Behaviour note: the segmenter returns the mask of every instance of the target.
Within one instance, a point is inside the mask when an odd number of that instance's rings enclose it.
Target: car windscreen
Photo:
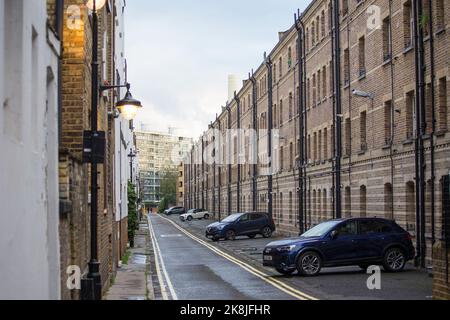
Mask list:
[[[195,213],[196,209],[192,209],[187,212],[189,213]]]
[[[320,224],[314,227],[300,236],[303,238],[321,237],[329,232],[341,222],[339,221],[329,221]]]
[[[230,223],[228,222],[234,222],[239,218],[241,217],[241,214],[233,214],[222,220],[222,222]]]

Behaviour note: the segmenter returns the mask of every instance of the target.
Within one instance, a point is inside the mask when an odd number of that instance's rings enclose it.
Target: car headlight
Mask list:
[[[277,251],[282,252],[289,252],[293,251],[296,247],[296,245],[291,245],[289,246],[285,246],[277,248]]]

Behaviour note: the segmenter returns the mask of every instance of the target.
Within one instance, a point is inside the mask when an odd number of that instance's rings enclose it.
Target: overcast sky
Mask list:
[[[278,32],[287,30],[293,23],[293,15],[299,7],[302,12],[311,0],[174,0],[170,1],[142,0],[127,0],[126,17],[126,56],[128,61],[129,77],[134,97],[142,100],[144,107],[137,118],[137,123],[145,123],[152,130],[166,132],[169,127],[177,128],[177,134],[190,136],[197,139],[227,100],[227,78],[229,74],[237,74],[243,81],[252,68],[256,69],[262,61],[264,51],[269,52],[278,41]]]

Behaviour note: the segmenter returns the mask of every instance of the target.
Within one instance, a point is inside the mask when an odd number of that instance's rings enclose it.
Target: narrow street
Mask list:
[[[265,275],[255,270],[248,271],[245,263],[231,258],[217,250],[207,247],[194,236],[185,233],[165,218],[154,215],[150,215],[150,231],[152,235],[152,240],[158,256],[159,272],[167,289],[162,288],[166,293],[169,299],[192,300],[276,300],[307,299],[308,297],[288,287],[283,287],[275,282]]]
[[[400,300],[426,300],[431,299],[432,278],[425,272],[416,270],[412,265],[408,265],[404,272],[396,274],[382,272],[382,290],[369,290],[366,285],[369,275],[357,267],[325,268],[318,277],[307,278],[296,275],[286,277],[278,275],[274,270],[262,267],[261,262],[262,251],[265,245],[278,238],[266,239],[258,237],[254,239],[241,238],[234,241],[222,241],[214,243],[203,236],[205,226],[211,223],[211,220],[196,220],[189,222],[181,222],[177,214],[168,217],[151,214],[149,227],[151,238],[158,256],[158,276],[164,284],[160,289],[164,292],[162,299],[198,300],[256,299],[271,300],[298,299],[303,300],[317,299],[334,300],[363,300],[367,299]]]

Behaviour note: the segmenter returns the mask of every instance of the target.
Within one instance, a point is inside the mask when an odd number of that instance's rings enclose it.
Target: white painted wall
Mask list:
[[[50,41],[59,49],[56,39],[48,41],[46,35],[46,1],[13,0],[0,0],[0,149],[2,153],[0,160],[0,299],[58,299],[60,295],[60,277],[58,223],[59,219],[58,203],[57,80],[57,53],[51,50]]]
[[[127,184],[130,177],[129,160],[128,155],[131,149],[135,149],[133,144],[132,133],[130,129],[129,121],[124,120],[121,116],[115,120],[115,199],[116,221],[120,221],[128,216],[128,201]],[[114,55],[116,69],[115,76],[117,83],[117,74],[120,78],[120,83],[115,84],[125,84],[126,79],[125,34],[124,16],[126,12],[125,0],[115,0],[114,4],[116,8],[117,15],[115,25],[116,29],[115,36],[115,57]],[[120,93],[118,98],[121,99],[125,96],[126,89],[124,88],[119,91]]]

